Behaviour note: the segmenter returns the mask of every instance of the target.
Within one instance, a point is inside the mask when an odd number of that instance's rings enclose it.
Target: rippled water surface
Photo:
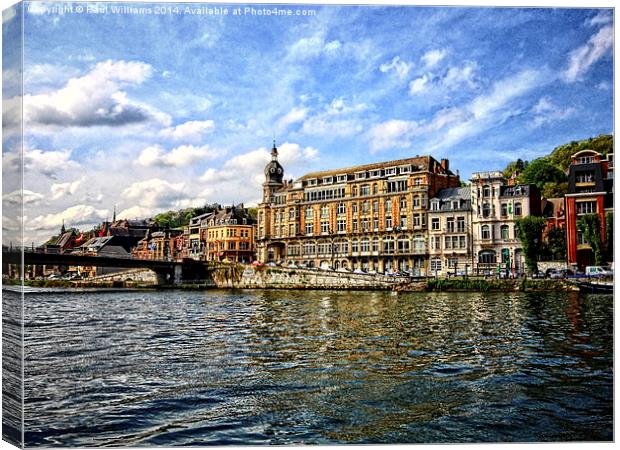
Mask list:
[[[254,444],[612,440],[613,297],[566,294],[405,294],[309,291],[170,291],[66,294],[27,294],[25,310],[26,445],[100,446]]]

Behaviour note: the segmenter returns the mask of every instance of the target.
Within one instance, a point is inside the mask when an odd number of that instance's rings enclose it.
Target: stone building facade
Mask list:
[[[438,161],[429,156],[419,156],[411,158],[306,174],[297,180],[284,180],[284,170],[278,161],[278,152],[275,143],[271,153],[272,159],[265,168],[265,182],[263,186],[263,200],[259,205],[256,243],[258,260],[266,262],[273,261],[313,267],[328,267],[338,270],[390,271],[403,270],[422,275],[427,273],[429,252],[427,237],[428,219],[428,202],[440,189],[460,186],[459,177],[450,171],[448,160]]]
[[[251,263],[254,259],[254,226],[255,222],[243,205],[231,206],[217,212],[201,223],[206,252],[206,261],[223,261],[239,263]]]
[[[503,271],[508,275],[518,275],[526,271],[525,260],[516,229],[516,220],[529,215],[540,216],[540,191],[533,185],[509,185],[501,172],[497,171],[473,173],[471,179],[473,256],[475,272],[490,274]]]
[[[430,262],[429,266],[430,274],[440,276],[459,274],[471,274],[473,268],[472,216],[471,187],[463,187],[442,189],[435,197],[430,200],[429,221],[429,250]]]

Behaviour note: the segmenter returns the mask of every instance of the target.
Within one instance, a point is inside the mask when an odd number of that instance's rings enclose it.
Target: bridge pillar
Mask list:
[[[182,269],[182,265],[178,264],[174,266],[174,275],[173,281],[172,279],[173,284],[177,285],[182,283],[182,275],[183,271]]]

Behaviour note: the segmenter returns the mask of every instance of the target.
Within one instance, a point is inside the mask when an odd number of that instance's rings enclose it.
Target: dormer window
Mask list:
[[[309,179],[308,181],[308,185],[311,186],[316,186],[317,184],[317,179]]]
[[[337,176],[337,182],[346,182],[347,180],[347,176],[346,174],[342,174]]]
[[[333,182],[333,178],[331,177],[324,177],[322,180],[323,184],[331,184]]]
[[[397,172],[395,167],[391,167],[393,168],[387,168],[385,171],[385,175],[389,176],[390,175],[396,175]]]
[[[411,169],[411,166],[401,166],[400,169],[400,173],[402,174],[406,173],[410,173]]]
[[[431,204],[431,210],[434,211],[439,211],[439,201],[432,201]]]

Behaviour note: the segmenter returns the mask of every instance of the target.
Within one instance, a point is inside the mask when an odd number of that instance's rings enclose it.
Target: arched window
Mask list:
[[[370,240],[367,238],[363,238],[361,241],[361,252],[369,252],[370,250]]]
[[[484,203],[482,207],[482,214],[485,219],[491,215],[491,205],[488,203]]]
[[[359,250],[359,244],[357,239],[353,239],[351,242],[351,250],[353,253],[357,253]]]
[[[505,240],[509,239],[509,226],[507,225],[503,225],[500,227],[501,237],[501,238]]]
[[[489,225],[483,225],[481,228],[481,238],[483,239],[487,239],[487,240],[491,238],[490,229]]]

